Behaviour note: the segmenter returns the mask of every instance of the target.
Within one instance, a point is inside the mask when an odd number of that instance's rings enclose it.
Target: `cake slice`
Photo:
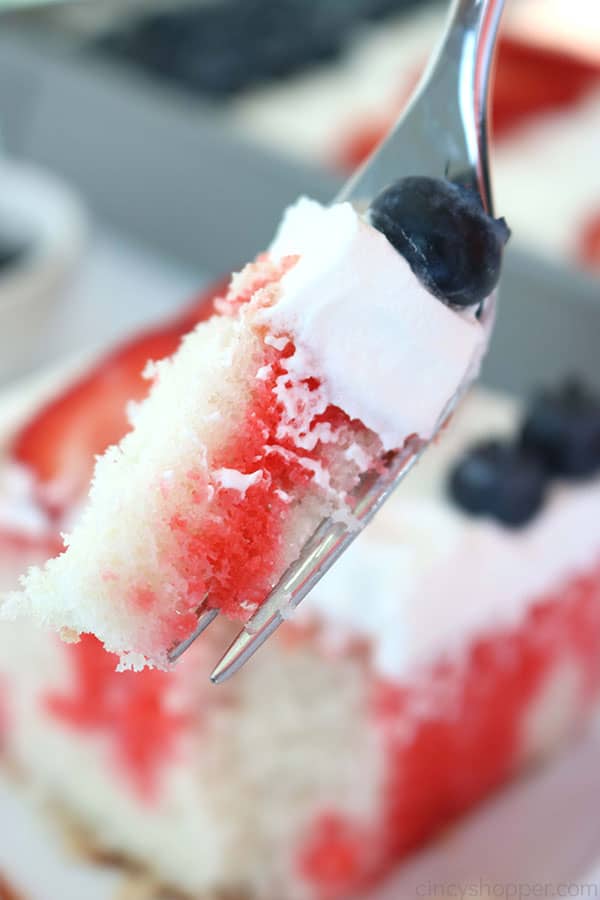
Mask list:
[[[405,857],[533,761],[547,755],[580,727],[597,703],[600,687],[600,535],[595,527],[600,511],[600,403],[585,392],[570,387],[542,396],[527,410],[506,396],[480,391],[467,398],[436,452],[430,453],[288,624],[236,678],[216,691],[206,681],[214,657],[235,626],[221,619],[172,671],[115,672],[116,661],[92,635],[70,645],[25,621],[0,624],[0,764],[60,814],[99,855],[117,856],[126,868],[145,872],[146,898],[172,888],[186,898],[235,896],[247,900],[343,900],[367,892]],[[0,575],[14,568],[10,549],[0,546]],[[65,415],[64,456],[78,443]],[[9,453],[0,462],[0,473],[16,462]]]
[[[133,431],[98,460],[88,503],[61,556],[28,573],[21,592],[4,601],[4,616],[30,615],[73,641],[82,633],[94,633],[111,652],[119,653],[122,667],[167,666],[168,651],[193,632],[199,611],[206,605],[240,621],[251,617],[324,516],[338,516],[351,521],[351,495],[361,476],[382,464],[387,454],[432,436],[454,394],[474,376],[485,348],[487,334],[475,311],[497,281],[506,227],[484,215],[468,191],[430,179],[407,179],[382,194],[366,219],[346,203],[327,208],[303,199],[289,211],[269,252],[235,276],[214,317],[187,335],[174,357],[146,367],[153,386],[146,401],[131,411]]]

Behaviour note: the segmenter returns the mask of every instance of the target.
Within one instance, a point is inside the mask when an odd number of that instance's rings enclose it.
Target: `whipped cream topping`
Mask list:
[[[445,498],[445,483],[450,462],[456,459],[465,445],[486,435],[513,432],[518,405],[481,390],[466,400],[436,453],[427,455],[399,492],[382,509],[371,524],[313,590],[297,613],[298,621],[319,621],[325,646],[337,650],[358,637],[369,640],[376,669],[385,677],[400,679],[437,658],[460,655],[472,640],[501,628],[518,627],[532,605],[545,595],[563,589],[570,579],[600,565],[600,532],[597,527],[600,504],[600,478],[577,486],[557,482],[541,512],[523,529],[508,529],[495,522],[466,515]]]
[[[325,626],[325,642],[332,647],[341,646],[358,635],[371,641],[376,668],[385,676],[398,679],[414,667],[457,653],[468,646],[470,641],[493,630],[518,625],[532,604],[548,593],[562,589],[571,578],[600,564],[600,538],[596,526],[600,504],[600,481],[591,486],[556,489],[546,509],[525,530],[513,531],[495,523],[473,520],[436,502],[402,502],[401,496],[392,500],[380,513],[372,529],[367,530],[315,588],[307,600],[303,615],[316,616]]]
[[[378,434],[386,451],[397,448],[413,433],[427,440],[433,433],[448,403],[464,382],[475,375],[487,341],[484,328],[470,311],[454,311],[425,290],[406,262],[384,235],[365,222],[348,202],[326,207],[303,197],[287,211],[269,253],[277,261],[288,255],[299,255],[299,262],[281,279],[281,292],[277,303],[256,313],[274,335],[292,334],[299,355],[294,374],[309,376],[318,373],[329,401]]]

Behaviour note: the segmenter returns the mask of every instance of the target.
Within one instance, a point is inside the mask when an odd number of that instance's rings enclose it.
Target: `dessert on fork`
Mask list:
[[[190,334],[173,357],[147,369],[155,383],[147,400],[133,411],[133,430],[98,461],[88,503],[62,555],[26,575],[20,591],[2,602],[4,616],[30,615],[71,641],[90,631],[120,657],[121,668],[167,667],[218,613],[248,622],[211,677],[218,682],[238,668],[302,600],[330,563],[340,556],[443,426],[477,373],[494,320],[495,294],[508,227],[493,217],[486,143],[487,98],[492,57],[503,0],[452,4],[444,37],[407,113],[373,157],[343,188],[340,201],[327,208],[304,200],[287,214],[269,252],[235,277],[217,315]],[[413,173],[395,182],[398,172]]]
[[[242,621],[251,617],[324,517],[352,518],[352,492],[362,476],[383,465],[387,454],[432,437],[453,396],[474,377],[486,345],[486,330],[476,315],[479,305],[495,288],[508,229],[484,213],[473,193],[446,180],[408,177],[382,192],[364,217],[347,202],[326,208],[304,198],[288,211],[269,251],[234,276],[213,317],[194,328],[171,358],[147,365],[146,373],[153,383],[147,400],[131,409],[132,430],[98,460],[88,502],[61,555],[25,575],[23,590],[4,599],[4,615],[29,615],[73,640],[83,633],[94,633],[109,651],[119,654],[123,668],[167,667],[169,650],[194,631],[199,611],[207,607]]]

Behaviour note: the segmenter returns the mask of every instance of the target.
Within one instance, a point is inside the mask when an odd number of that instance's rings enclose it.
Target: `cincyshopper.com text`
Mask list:
[[[469,898],[496,898],[496,900],[526,900],[526,898],[600,898],[600,883],[560,882],[496,882],[479,879],[478,881],[464,882],[446,882],[424,881],[416,886],[416,896],[420,898],[432,898],[462,900]]]

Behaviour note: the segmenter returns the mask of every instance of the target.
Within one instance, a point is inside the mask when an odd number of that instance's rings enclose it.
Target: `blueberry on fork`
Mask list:
[[[478,197],[473,191],[445,179],[421,176],[411,176],[399,180],[379,194],[370,207],[370,223],[385,235],[398,252],[406,259],[412,270],[428,291],[450,306],[467,307],[479,304],[491,294],[499,280],[503,250],[511,232],[503,219],[494,219],[485,212]]]

